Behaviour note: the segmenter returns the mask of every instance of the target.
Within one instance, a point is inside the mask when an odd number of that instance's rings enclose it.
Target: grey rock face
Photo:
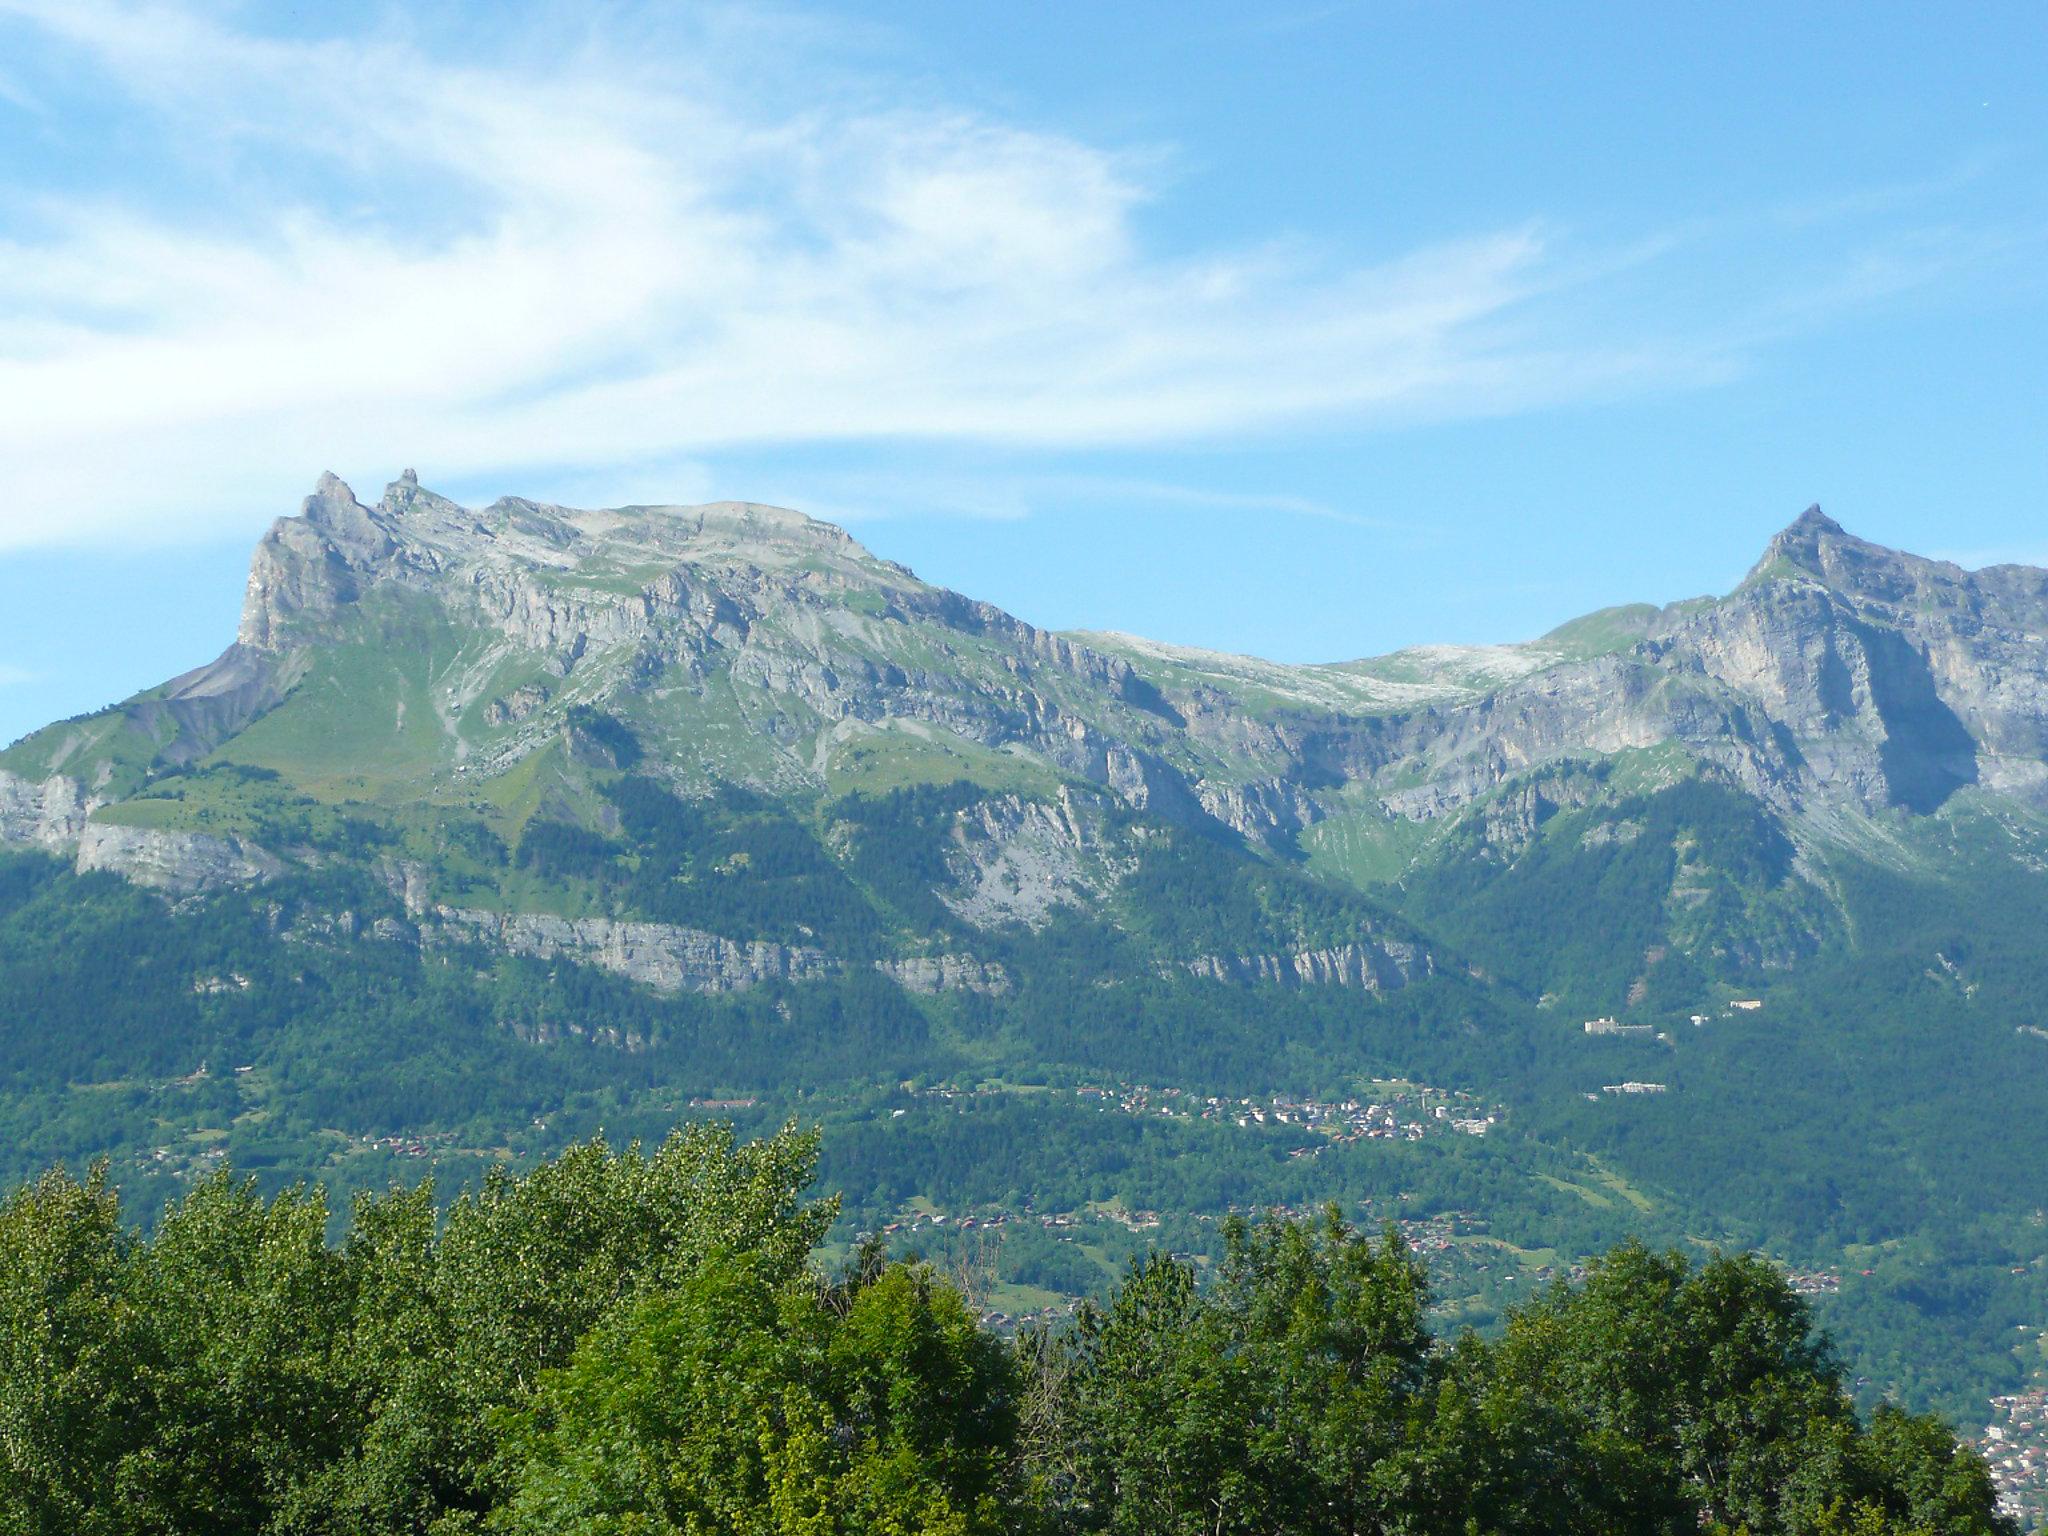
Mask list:
[[[954,992],[1001,995],[1010,991],[1009,977],[1000,965],[961,955],[938,955],[885,959],[874,962],[876,970],[910,992],[926,995]]]
[[[998,609],[922,583],[903,568],[875,558],[839,530],[789,511],[743,503],[589,512],[509,500],[472,512],[401,479],[371,508],[327,476],[296,518],[281,520],[262,541],[253,565],[241,629],[242,647],[283,663],[332,629],[344,609],[385,587],[424,593],[564,679],[595,674],[597,692],[662,677],[700,694],[722,679],[745,694],[761,735],[784,748],[792,776],[811,776],[812,746],[839,724],[913,723],[988,750],[1023,748],[1061,773],[1107,786],[1133,804],[1173,818],[1202,815],[1183,775],[1156,758],[1186,724],[1121,660],[1029,625]],[[548,708],[546,688],[479,702],[489,725],[512,726]]]
[[[1676,744],[1788,817],[1810,810],[1931,811],[1957,789],[1979,782],[2041,801],[2048,783],[2048,574],[2008,567],[1972,573],[1856,540],[1814,510],[1779,535],[1744,585],[1725,599],[1671,615],[1623,651],[1550,667],[1471,701],[1360,722],[1326,721],[1300,756],[1307,767],[1348,780],[1399,781],[1380,797],[1389,812],[1417,820],[1456,814],[1502,785],[1545,764]]]
[[[1370,784],[1389,813],[1419,820],[1454,815],[1544,763],[1678,744],[1789,815],[1809,803],[1925,809],[1969,781],[2048,794],[2048,680],[2039,637],[2048,608],[2041,573],[1967,572],[1864,545],[1815,512],[1780,534],[1745,587],[1722,602],[1638,621],[1624,650],[1572,662],[1559,653],[1472,661],[1492,682],[1463,696],[1396,682],[1336,685],[1336,673],[1217,659],[1195,682],[1159,687],[1131,662],[923,582],[801,514],[747,504],[592,513],[511,500],[474,512],[424,490],[408,475],[368,507],[331,476],[264,540],[253,565],[240,646],[214,668],[223,724],[275,698],[293,658],[346,606],[383,585],[428,593],[566,678],[595,677],[600,692],[656,679],[700,693],[722,677],[744,693],[757,737],[783,752],[790,776],[813,776],[838,727],[912,726],[993,751],[1020,751],[1155,818],[1217,821],[1253,842],[1282,844],[1323,817],[1325,789]],[[977,921],[1040,921],[1052,905],[1090,894],[1054,840],[1013,828],[1014,868],[984,863],[962,908]],[[555,706],[547,685],[532,684],[479,705],[488,725],[512,729]],[[1208,679],[1244,675],[1288,702],[1262,711]],[[1422,702],[1360,718],[1339,707],[1354,694],[1400,700],[1404,686]],[[550,739],[540,730],[478,765],[497,772]]]
[[[1187,972],[1201,978],[1243,985],[1265,984],[1289,987],[1334,986],[1377,992],[1397,989],[1434,974],[1434,960],[1426,950],[1407,941],[1384,940],[1278,954],[1202,956],[1186,963]]]
[[[78,834],[76,865],[78,872],[110,871],[136,883],[180,896],[227,886],[253,885],[279,876],[286,866],[269,851],[238,837],[145,828],[90,822]]]
[[[1205,780],[1196,786],[1196,795],[1203,809],[1213,818],[1252,841],[1266,844],[1278,837],[1297,833],[1321,817],[1320,807],[1300,786],[1276,777],[1239,785]]]
[[[74,780],[56,774],[37,783],[0,769],[0,845],[35,846],[54,853],[74,846],[96,801],[88,797]]]
[[[526,719],[546,704],[550,695],[546,687],[536,684],[529,684],[516,689],[506,697],[492,700],[485,711],[488,724],[503,725],[516,723]]]
[[[1690,653],[1705,674],[1755,698],[1784,729],[1815,780],[1842,798],[1923,813],[1960,788],[1980,782],[2040,800],[2048,745],[2048,573],[2021,567],[1995,567],[1977,572],[1887,549],[1849,535],[1814,508],[1776,538],[1742,590],[1673,635],[1675,654]]]
[[[962,813],[955,824],[948,862],[955,884],[942,898],[957,915],[980,928],[1014,923],[1039,928],[1062,906],[1087,906],[1105,897],[1131,863],[1129,851],[1116,847],[1104,833],[1102,814],[1083,797],[1065,791],[1049,802],[1010,795],[981,801]]]
[[[593,918],[572,919],[538,914],[509,914],[443,906],[435,909],[438,927],[426,931],[435,938],[472,942],[513,954],[546,960],[560,958],[600,968],[663,992],[725,993],[740,990],[771,980],[798,982],[826,979],[841,970],[840,962],[818,950],[756,941],[743,943],[697,930],[661,924]]]
[[[476,943],[502,952],[545,960],[561,959],[602,969],[663,993],[720,994],[741,991],[771,981],[802,983],[826,980],[845,972],[848,962],[815,948],[758,941],[738,941],[691,928],[656,923],[489,912],[477,908],[433,907],[432,922],[420,928],[420,942],[429,947],[455,942]],[[914,993],[929,994],[960,991],[993,995],[1008,991],[1009,979],[1000,967],[960,954],[879,959],[874,970]]]

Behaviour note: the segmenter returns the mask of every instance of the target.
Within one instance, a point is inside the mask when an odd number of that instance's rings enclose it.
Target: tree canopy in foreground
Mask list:
[[[1717,1256],[1703,1263],[1630,1245],[1515,1311],[1497,1338],[1432,1334],[1424,1273],[1395,1235],[1360,1234],[1338,1219],[1237,1224],[1213,1275],[1157,1253],[1065,1328],[1003,1339],[941,1274],[863,1248],[836,1278],[811,1267],[835,1205],[810,1199],[817,1141],[792,1129],[755,1143],[700,1124],[648,1154],[587,1143],[523,1176],[498,1174],[439,1214],[431,1186],[357,1199],[337,1246],[323,1192],[297,1188],[267,1201],[223,1171],[191,1188],[145,1238],[124,1225],[104,1171],[45,1174],[0,1205],[0,1536],[126,1536],[130,1533],[733,1533],[737,1536],[1079,1536],[1331,1536],[1366,1532],[1442,1536],[1965,1536],[2005,1532],[1985,1465],[1937,1422],[1886,1409],[1860,1420],[1800,1298],[1759,1258]]]

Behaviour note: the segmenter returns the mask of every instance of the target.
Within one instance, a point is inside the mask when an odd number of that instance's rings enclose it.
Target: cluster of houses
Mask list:
[[[1654,1026],[1646,1024],[1626,1024],[1608,1016],[1583,1022],[1583,1031],[1587,1036],[1626,1038],[1652,1038],[1656,1033]]]
[[[885,1237],[924,1232],[959,1232],[986,1231],[997,1232],[1009,1226],[1035,1222],[1041,1227],[1067,1236],[1091,1222],[1114,1224],[1133,1232],[1157,1229],[1162,1221],[1158,1212],[1149,1210],[1127,1210],[1118,1203],[1081,1213],[1069,1212],[1038,1215],[1000,1210],[955,1218],[936,1211],[915,1210],[897,1220],[885,1224],[878,1230]]]
[[[376,1138],[366,1136],[361,1139],[364,1145],[386,1151],[396,1155],[424,1159],[429,1153],[429,1148],[425,1140],[400,1136],[387,1136]]]
[[[2036,1390],[1991,1398],[1993,1417],[1979,1441],[2000,1496],[2001,1509],[2027,1529],[2048,1530],[2048,1390]]]
[[[1696,1027],[1702,1027],[1717,1018],[1726,1019],[1733,1017],[1737,1013],[1754,1013],[1760,1011],[1764,1005],[1762,999],[1738,999],[1730,1002],[1718,1015],[1696,1014],[1690,1016],[1690,1023]]]
[[[1649,1024],[1627,1023],[1608,1016],[1583,1021],[1583,1034],[1593,1037],[1632,1039],[1658,1039],[1671,1044],[1671,1037]],[[1692,1026],[1702,1027],[1716,1019],[1728,1019],[1739,1013],[1756,1013],[1764,1007],[1762,999],[1737,999],[1731,1001],[1717,1014],[1696,1013],[1689,1016]]]
[[[952,1231],[997,1230],[1009,1225],[1013,1219],[1011,1213],[1001,1212],[979,1216],[965,1216],[955,1219],[938,1212],[916,1211],[898,1220],[887,1223],[880,1228],[881,1235],[887,1236],[928,1231]],[[1041,1217],[1042,1225],[1049,1226],[1071,1223],[1071,1218]],[[1021,1217],[1013,1218],[1020,1221],[1027,1218]]]
[[[1072,1091],[1077,1099],[1106,1113],[1235,1124],[1239,1127],[1295,1127],[1315,1131],[1337,1144],[1371,1140],[1413,1142],[1440,1130],[1482,1137],[1502,1120],[1503,1111],[1468,1092],[1403,1082],[1375,1084],[1373,1096],[1326,1101],[1312,1097],[1283,1094],[1265,1098],[1212,1096],[1181,1088],[1121,1083],[1079,1086]],[[945,1082],[915,1087],[906,1081],[902,1089],[927,1099],[950,1101],[994,1096],[1017,1090],[994,1084],[968,1088]],[[693,1108],[751,1107],[753,1100],[692,1101]],[[1319,1143],[1299,1149],[1295,1156],[1309,1156],[1322,1149]],[[891,1109],[891,1117],[903,1117],[905,1109]]]
[[[1625,1023],[1609,1015],[1583,1021],[1582,1030],[1585,1036],[1604,1039],[1657,1040],[1670,1047],[1674,1042],[1671,1035],[1648,1024]],[[1598,1102],[1601,1095],[1618,1096],[1656,1095],[1668,1092],[1668,1085],[1661,1082],[1630,1080],[1601,1086],[1599,1093],[1587,1092],[1583,1095],[1588,1101]],[[1718,1015],[1696,1014],[1689,1016],[1694,1027],[1704,1026],[1715,1018],[1731,1018],[1737,1013],[1756,1013],[1764,1007],[1762,999],[1736,999],[1730,1001]]]
[[[131,1159],[134,1166],[151,1172],[166,1173],[182,1179],[202,1178],[214,1172],[226,1160],[227,1150],[224,1144],[214,1141],[195,1150],[176,1146],[160,1146]]]
[[[1788,1284],[1795,1294],[1806,1296],[1838,1294],[1840,1287],[1840,1275],[1832,1271],[1818,1270],[1810,1271],[1788,1270],[1786,1277]]]
[[[1412,1084],[1388,1084],[1373,1097],[1331,1101],[1285,1095],[1263,1099],[1205,1096],[1177,1088],[1154,1089],[1146,1085],[1084,1086],[1074,1090],[1079,1098],[1125,1114],[1228,1122],[1240,1127],[1295,1126],[1320,1132],[1338,1145],[1364,1141],[1417,1141],[1436,1130],[1483,1136],[1500,1121],[1501,1111],[1467,1092]],[[1296,1156],[1310,1156],[1322,1148],[1313,1144],[1297,1150]]]

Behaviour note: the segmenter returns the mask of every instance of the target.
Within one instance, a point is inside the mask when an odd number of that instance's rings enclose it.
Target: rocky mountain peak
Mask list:
[[[393,539],[371,510],[362,505],[350,487],[331,472],[322,474],[313,494],[304,501],[301,516],[319,530],[352,566],[367,566],[389,557],[396,547]]]
[[[416,471],[407,467],[398,478],[387,485],[379,502],[379,509],[391,513],[401,513],[407,510],[424,494],[421,487]]]
[[[547,612],[553,625],[610,625],[595,610],[637,604],[640,592],[688,570],[721,581],[730,572],[746,583],[768,573],[776,579],[905,590],[923,587],[907,569],[876,558],[842,529],[790,509],[742,501],[587,510],[507,496],[481,509],[467,508],[423,486],[410,467],[388,485],[374,506],[366,506],[347,483],[331,472],[323,474],[295,517],[280,519],[261,542],[252,562],[239,639],[260,650],[282,650],[313,634],[372,587],[393,583],[490,609],[494,624],[510,611]]]
[[[1853,535],[1814,505],[1772,539],[1742,585],[1750,591],[1785,578],[1807,577],[1857,609],[1891,611],[1930,603],[1939,607],[1973,602],[1977,586],[1971,574],[1949,562],[1912,555]]]
[[[1749,581],[1786,573],[1789,566],[1826,582],[1834,545],[1845,543],[1863,545],[1814,503],[1770,540],[1750,574]]]

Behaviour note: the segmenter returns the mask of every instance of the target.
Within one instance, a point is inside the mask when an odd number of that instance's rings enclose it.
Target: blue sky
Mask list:
[[[231,635],[249,545],[330,467],[371,495],[404,466],[463,500],[515,493],[585,504],[746,496],[844,521],[877,550],[1045,625],[1118,629],[1289,659],[1337,659],[1429,640],[1523,639],[1588,608],[1728,587],[1773,531],[1813,500],[1865,535],[1962,561],[2048,560],[2048,92],[2048,7],[2012,5],[1060,4],[235,6],[0,0],[0,741],[207,660]]]

